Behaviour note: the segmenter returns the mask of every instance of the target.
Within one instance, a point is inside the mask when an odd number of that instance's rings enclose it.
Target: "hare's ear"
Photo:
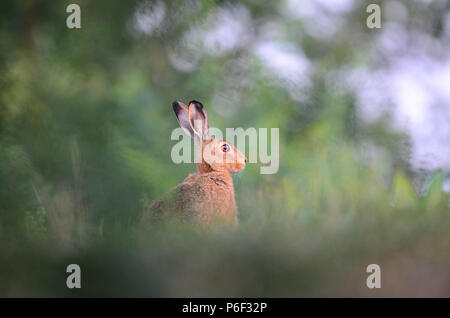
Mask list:
[[[174,111],[181,128],[183,128],[187,133],[191,135],[191,137],[194,137],[194,132],[192,129],[189,118],[189,112],[188,108],[184,103],[176,101],[175,100],[172,104],[173,108]]]
[[[206,140],[210,138],[209,133],[209,125],[206,111],[201,103],[194,100],[189,102],[189,119],[191,127],[195,134],[202,139]]]

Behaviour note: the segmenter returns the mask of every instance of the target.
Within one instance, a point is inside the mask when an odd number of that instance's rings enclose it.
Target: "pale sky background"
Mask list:
[[[347,84],[345,88],[356,94],[359,118],[364,122],[374,122],[386,113],[391,115],[391,130],[407,133],[411,139],[410,163],[412,169],[432,170],[440,168],[450,173],[450,12],[446,14],[443,37],[437,39],[419,28],[404,27],[410,16],[408,8],[400,1],[387,1],[382,9],[382,29],[377,30],[368,56],[374,55],[374,59],[369,59],[358,68],[344,68],[340,76]],[[228,5],[195,22],[185,33],[181,41],[168,49],[170,61],[175,69],[182,72],[192,72],[203,55],[218,57],[237,49],[247,49],[247,54],[232,67],[244,69],[256,60],[268,75],[289,92],[293,102],[301,103],[310,85],[310,76],[316,62],[306,57],[301,47],[284,35],[282,24],[291,21],[302,21],[305,31],[308,35],[323,41],[331,41],[340,32],[344,32],[345,14],[361,14],[353,11],[357,3],[352,0],[286,0],[279,3],[279,19],[255,23],[248,9],[242,5]],[[166,3],[159,1],[149,1],[138,8],[133,23],[135,35],[143,34],[150,36],[163,32],[169,25]],[[240,97],[237,88],[248,80],[243,72],[236,72],[238,76],[226,80],[222,91],[214,92],[213,108],[223,116],[232,116],[239,104]],[[201,3],[188,0],[180,10],[189,10],[193,12],[201,8]],[[415,5],[425,9],[433,1],[411,1]],[[447,1],[436,1],[432,5],[445,5]],[[303,35],[299,32],[297,41]]]

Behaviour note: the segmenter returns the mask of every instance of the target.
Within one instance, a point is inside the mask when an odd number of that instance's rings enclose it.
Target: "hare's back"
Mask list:
[[[191,174],[180,184],[175,187],[166,195],[162,198],[154,201],[149,210],[149,214],[153,216],[171,215],[173,216],[177,215],[185,218],[196,217],[202,223],[209,224],[212,220],[218,216],[235,222],[237,210],[235,206],[233,190],[229,184],[231,180],[227,180],[217,173],[210,173],[206,174]]]

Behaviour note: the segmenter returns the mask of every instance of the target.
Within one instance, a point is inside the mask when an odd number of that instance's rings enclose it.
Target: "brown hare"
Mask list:
[[[216,222],[233,226],[237,226],[237,210],[231,173],[237,173],[245,168],[246,157],[228,142],[211,137],[209,133],[209,125],[206,111],[200,102],[194,100],[189,102],[189,106],[177,101],[172,103],[173,109],[180,125],[195,139],[196,153],[199,159],[197,165],[197,173],[189,174],[183,182],[174,188],[164,197],[154,201],[144,215],[144,222],[162,217],[166,215],[179,216],[183,220],[189,219],[203,227],[207,227]]]

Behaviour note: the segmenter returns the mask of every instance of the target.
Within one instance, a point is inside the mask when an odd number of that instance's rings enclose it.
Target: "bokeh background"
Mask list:
[[[243,1],[29,1],[2,1],[0,17],[0,296],[87,297],[113,296],[170,297],[176,296],[277,297],[331,296],[340,297],[450,296],[450,223],[449,212],[450,165],[450,2],[445,0],[389,1],[323,0]],[[193,164],[174,164],[170,158],[172,130],[178,126],[170,104],[176,99],[186,102],[194,98],[205,104],[212,127],[280,128],[280,170],[274,175],[260,175],[258,164],[251,164],[234,180],[240,225],[234,233],[218,227],[206,233],[172,223],[139,229],[139,218],[150,202],[182,181],[195,168]],[[70,291],[66,286],[66,265],[73,263],[81,265],[82,289]],[[382,289],[371,290],[366,287],[366,265],[374,263],[381,265]],[[382,7],[382,29],[366,28],[367,4],[376,3]],[[81,5],[81,29],[66,28],[66,6],[73,2]]]

